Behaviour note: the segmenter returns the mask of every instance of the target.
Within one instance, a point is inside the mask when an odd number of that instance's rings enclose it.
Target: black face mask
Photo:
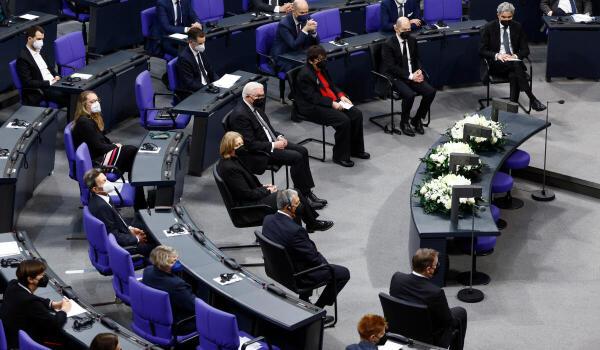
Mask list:
[[[235,149],[235,153],[236,155],[240,155],[247,154],[248,151],[247,150],[245,146],[246,145],[243,145],[239,147],[240,148]]]
[[[512,20],[500,20],[500,22],[505,28],[509,26],[512,22]]]
[[[409,38],[409,32],[401,32],[400,34],[400,38],[404,39],[405,40]]]
[[[319,61],[321,62],[317,63],[317,67],[322,70],[326,68],[326,61]]]
[[[38,282],[38,287],[44,288],[47,287],[47,286],[49,282],[49,277],[46,275],[44,275]]]
[[[379,340],[376,345],[381,346],[382,346],[386,343],[388,339],[386,334],[384,334]]]
[[[265,98],[261,98],[259,99],[255,99],[253,102],[253,106],[258,109],[264,110],[266,102]]]

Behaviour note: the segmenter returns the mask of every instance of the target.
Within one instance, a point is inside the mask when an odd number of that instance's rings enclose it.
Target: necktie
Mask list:
[[[503,28],[503,44],[505,51],[506,54],[511,55],[512,53],[510,46],[508,31],[508,26]]]
[[[123,218],[120,213],[114,206],[112,202],[112,200],[109,196],[109,204],[113,210],[117,213],[117,215],[121,220],[126,227],[128,227],[129,226]]]
[[[207,73],[204,67],[203,62],[201,58],[200,53],[197,53],[197,58],[199,69],[203,78],[207,85],[211,83],[208,78]]]
[[[402,59],[404,67],[406,67],[407,70],[409,70],[409,74],[413,73],[410,70],[408,59],[408,55],[407,40],[403,40],[402,46],[403,52]]]
[[[270,137],[270,139],[273,143],[277,139],[275,135],[269,126],[266,122],[262,117],[259,112],[258,109],[254,109],[254,112],[257,117],[257,119],[265,131],[268,137]]]
[[[299,22],[297,25],[297,34],[301,34],[300,33],[302,29],[302,26]]]
[[[176,13],[176,24],[180,26],[182,25],[182,14],[180,1],[178,0],[176,3],[177,12]]]
[[[574,0],[570,0],[572,14],[574,14],[578,13],[576,6],[576,4]]]
[[[404,15],[404,5],[405,4],[401,3],[396,4],[398,5],[398,17],[403,17]]]

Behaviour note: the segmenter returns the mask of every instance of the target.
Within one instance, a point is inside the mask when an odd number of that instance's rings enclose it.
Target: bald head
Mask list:
[[[409,31],[411,30],[411,26],[410,21],[407,17],[399,17],[396,22],[394,26],[395,31],[399,34],[399,33]]]
[[[308,14],[309,8],[308,4],[306,0],[294,0],[292,4],[292,12],[294,17],[296,18],[300,16]]]

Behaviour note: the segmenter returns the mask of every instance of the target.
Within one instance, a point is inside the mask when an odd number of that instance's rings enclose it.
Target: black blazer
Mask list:
[[[248,152],[238,155],[241,160],[252,173],[261,174],[265,171],[271,151],[272,146],[268,139],[262,126],[248,105],[241,99],[238,104],[232,111],[228,119],[228,128],[241,134],[244,140],[244,144]],[[272,127],[269,119],[265,113],[259,111],[263,119],[276,137],[282,135]]]
[[[158,23],[157,27],[157,37],[161,39],[165,36],[175,33],[184,33],[185,27],[190,27],[192,23],[196,22],[201,23],[192,5],[190,0],[180,0],[183,26],[177,26],[174,24],[175,18],[175,14],[172,0],[156,0],[156,19]]]
[[[189,45],[185,45],[179,53],[176,67],[176,71],[178,83],[175,92],[180,99],[184,99],[192,93],[203,87],[201,71],[198,65]],[[205,53],[200,54],[205,69],[207,73],[208,84],[209,84],[219,79],[213,70]]]
[[[540,7],[543,13],[546,14],[550,11],[552,11],[554,15],[558,8],[559,0],[541,0]],[[575,0],[575,4],[577,12],[575,13],[587,13],[592,14],[592,0]]]
[[[299,51],[307,48],[312,45],[316,45],[320,42],[317,34],[316,38],[309,34],[308,35],[301,31],[298,33],[293,16],[291,13],[281,19],[277,27],[276,34],[271,50],[271,56],[276,60],[278,60],[278,56],[287,52]]]
[[[16,61],[16,67],[19,78],[23,87],[22,96],[24,104],[29,105],[38,106],[44,99],[43,95],[38,91],[29,89],[42,89],[50,86],[48,81],[43,80],[42,74],[33,57],[27,48],[23,48],[20,53]],[[54,77],[58,75],[52,66],[48,65],[48,61],[47,56],[42,53],[41,54],[44,60],[47,64],[49,70]]]
[[[279,212],[277,213],[268,215],[264,218],[262,230],[263,235],[274,242],[279,244],[285,247],[294,265],[294,269],[298,272],[306,269],[328,263],[326,259],[318,251],[314,242],[310,239],[306,229],[287,216]]]
[[[4,299],[0,311],[0,317],[2,320],[7,338],[8,348],[18,348],[18,330],[23,330],[36,341],[41,343],[46,336],[55,336],[60,333],[67,320],[66,312],[62,311],[55,312],[50,306],[51,300],[34,295],[29,292],[19,285],[17,280],[11,280],[4,292]]]
[[[390,288],[390,295],[397,298],[426,305],[429,310],[431,315],[434,339],[436,342],[442,339],[446,333],[452,328],[452,318],[444,290],[433,283],[428,279],[411,274],[396,272],[391,279]]]
[[[394,31],[393,26],[395,25],[398,18],[398,7],[395,0],[382,0],[380,10],[380,16],[381,30],[384,31],[390,32]],[[406,18],[413,19],[421,19],[420,1],[412,0],[407,0],[404,6],[404,14]],[[417,26],[411,25],[412,28]]]
[[[165,272],[154,266],[149,266],[144,269],[142,282],[146,285],[153,288],[164,291],[168,293],[172,310],[174,324],[185,318],[195,315],[195,296],[190,285],[181,278],[174,274]]]
[[[481,31],[480,56],[491,61],[495,60],[495,55],[500,52],[500,36],[501,34],[499,21],[497,19],[486,24]],[[509,26],[511,43],[513,52],[515,54],[521,59],[528,57],[530,52],[526,35],[522,28],[521,24],[513,20]]]
[[[227,186],[234,200],[239,204],[246,204],[255,203],[268,196],[271,192],[261,184],[257,177],[247,170],[241,161],[236,157],[232,157],[227,159],[222,159],[218,164],[217,171]]]
[[[89,149],[91,158],[97,163],[102,162],[104,155],[116,147],[114,143],[99,130],[95,122],[86,116],[82,116],[77,121],[72,129],[72,133],[75,149],[85,142]]]
[[[10,18],[11,14],[11,13],[8,6],[8,0],[0,0],[0,9],[2,17],[2,21],[6,21]]]
[[[407,66],[404,66],[403,59],[403,55],[399,40],[396,35],[394,35],[385,41],[381,48],[381,65],[380,69],[382,74],[394,79],[399,79],[408,80],[410,74],[419,69],[421,69],[421,65],[416,40],[412,37],[407,38],[407,46],[410,53],[411,60],[412,72],[410,72]]]
[[[126,223],[124,223],[119,214],[113,206],[105,202],[101,197],[94,193],[90,193],[90,197],[88,201],[88,209],[92,215],[105,224],[107,233],[113,233],[118,244],[123,247],[128,246],[136,246],[138,243],[138,239],[130,231]]]
[[[332,108],[332,100],[329,98],[322,95],[320,91],[321,84],[317,76],[316,72],[308,62],[297,74],[295,85],[295,102],[301,113],[306,114],[312,113],[315,106],[327,107]],[[337,87],[326,69],[322,70],[325,79],[329,82],[331,90],[337,95],[344,92],[338,87]]]
[[[269,0],[251,0],[250,5],[250,9],[255,11],[266,12],[274,12],[274,10],[276,5],[270,5],[268,4]],[[289,0],[280,0],[280,4],[282,5]],[[276,1],[272,0],[273,4]]]

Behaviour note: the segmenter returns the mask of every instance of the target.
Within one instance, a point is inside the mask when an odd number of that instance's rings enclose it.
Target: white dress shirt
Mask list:
[[[412,274],[423,278],[427,278],[427,277],[421,274],[414,271],[412,271]]]
[[[259,122],[265,133],[270,143],[271,141],[271,151],[272,153],[274,149],[274,145],[277,140],[273,140],[269,132],[264,125],[266,125],[266,121],[263,120],[261,115],[256,111],[255,107],[250,104],[244,99],[243,98],[244,103],[248,106],[253,113],[257,119],[260,118],[262,119],[264,123]]]
[[[202,67],[206,67],[205,66],[202,60],[201,56],[197,55],[199,53],[195,51],[195,50],[190,47],[188,48],[191,50],[193,57],[194,57],[199,68],[200,69],[202,69],[198,60],[199,58],[202,63]],[[204,77],[204,73],[203,75],[201,71],[201,82],[203,85],[207,85],[207,82]],[[205,72],[208,76],[208,73],[205,68]]]
[[[39,51],[33,50],[27,46],[26,46],[29,51],[33,57],[36,64],[42,75],[43,81],[47,81],[51,84],[55,83],[54,82],[54,78],[53,74],[49,70],[47,65],[40,53]]]
[[[404,18],[405,17],[408,17],[406,13],[404,11],[404,6],[406,2],[406,0],[395,0],[398,10],[398,15],[400,15],[400,10],[402,9]]]
[[[269,5],[275,5],[273,12],[278,13],[280,12],[279,0],[269,0]]]
[[[407,54],[407,58],[409,75],[408,80],[412,80],[414,76],[412,68],[411,58],[408,40],[406,40],[406,45],[408,53]],[[403,48],[403,44],[405,40],[403,39],[398,35],[396,35],[397,38],[399,42],[401,51],[404,56],[405,54]]]
[[[97,195],[101,198],[108,204],[111,206],[112,206],[110,203],[110,197],[107,195],[103,195],[96,193],[96,195]],[[128,225],[122,217],[118,211],[117,212],[119,217],[125,225],[126,226],[127,226],[130,231],[133,227]],[[139,237],[136,236],[138,243],[139,241]]]
[[[178,0],[172,0],[174,13],[174,26],[177,26],[178,22],[177,11],[177,4]],[[189,29],[189,27],[184,27],[184,32],[187,33]],[[181,5],[181,2],[180,3]]]
[[[501,54],[506,54],[504,47],[503,34],[504,36],[504,27],[500,22],[500,50],[498,54],[497,53],[495,59],[498,60],[498,55]],[[508,34],[509,46],[511,49],[511,51],[514,55],[514,51],[510,37],[510,26],[508,26],[506,30]]]
[[[558,7],[559,8],[565,12],[566,14],[575,13],[576,13],[576,9],[572,9],[572,8],[571,4],[569,0],[559,0]]]

